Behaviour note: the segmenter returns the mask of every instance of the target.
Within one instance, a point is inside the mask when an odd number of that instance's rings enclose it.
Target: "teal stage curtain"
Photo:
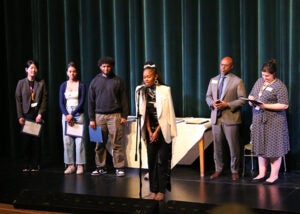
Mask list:
[[[300,101],[299,96],[300,62],[300,0],[150,0],[2,0],[0,4],[1,50],[3,56],[1,60],[1,71],[3,75],[0,81],[4,91],[3,104],[8,121],[4,131],[8,141],[4,143],[1,153],[15,159],[20,156],[19,128],[16,117],[14,93],[17,81],[25,76],[25,62],[32,57],[40,63],[39,75],[46,80],[49,93],[49,99],[46,123],[43,138],[43,154],[45,160],[63,162],[62,157],[61,115],[58,104],[59,85],[66,80],[66,66],[69,61],[73,60],[79,64],[81,79],[88,85],[91,79],[98,73],[97,60],[103,56],[113,56],[116,61],[115,72],[123,78],[127,85],[131,114],[135,115],[134,94],[135,87],[142,82],[142,65],[147,60],[153,60],[160,69],[164,82],[172,88],[172,93],[177,117],[209,117],[209,110],[205,101],[205,95],[210,78],[218,73],[220,59],[225,56],[232,56],[235,63],[233,72],[244,80],[248,93],[255,82],[261,75],[260,66],[267,60],[274,58],[278,61],[278,76],[288,87],[290,103],[287,111],[289,123],[291,150],[289,154],[289,168],[296,170],[300,170]],[[246,104],[243,108],[242,145],[247,143],[251,121],[251,108]],[[91,148],[90,161],[93,162],[93,152]]]

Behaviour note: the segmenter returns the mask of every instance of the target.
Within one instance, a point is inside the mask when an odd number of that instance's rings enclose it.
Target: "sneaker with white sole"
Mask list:
[[[117,177],[121,177],[125,176],[125,172],[124,169],[116,169],[116,175]]]
[[[107,174],[107,170],[104,168],[96,168],[96,170],[95,170],[90,174],[93,175],[100,175]]]
[[[39,172],[40,169],[37,167],[36,168],[32,168],[31,171],[32,172]]]
[[[23,168],[22,171],[23,173],[30,172],[30,168]]]

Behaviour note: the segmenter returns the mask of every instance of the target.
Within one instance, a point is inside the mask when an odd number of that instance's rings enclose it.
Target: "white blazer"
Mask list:
[[[156,105],[158,120],[164,139],[167,143],[171,143],[173,137],[177,136],[176,118],[171,94],[171,90],[169,86],[163,85],[156,85]],[[147,130],[145,122],[146,111],[146,107],[145,90],[139,90],[142,86],[137,86],[135,91],[136,109],[139,110],[141,121],[141,128],[142,126],[141,133],[143,138],[146,142],[146,132]]]

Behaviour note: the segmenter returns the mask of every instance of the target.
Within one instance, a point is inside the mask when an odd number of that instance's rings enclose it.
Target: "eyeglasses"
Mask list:
[[[232,65],[230,64],[220,64],[220,66],[228,67]]]

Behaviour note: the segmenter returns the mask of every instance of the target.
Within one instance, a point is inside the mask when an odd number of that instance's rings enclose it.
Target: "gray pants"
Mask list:
[[[238,173],[239,165],[240,150],[239,141],[239,126],[238,124],[234,125],[227,125],[222,122],[212,126],[213,137],[214,143],[214,153],[215,171],[220,173],[223,169],[224,164],[223,157],[225,143],[227,142],[229,147],[230,153],[231,162],[230,163],[231,172],[234,173]]]

